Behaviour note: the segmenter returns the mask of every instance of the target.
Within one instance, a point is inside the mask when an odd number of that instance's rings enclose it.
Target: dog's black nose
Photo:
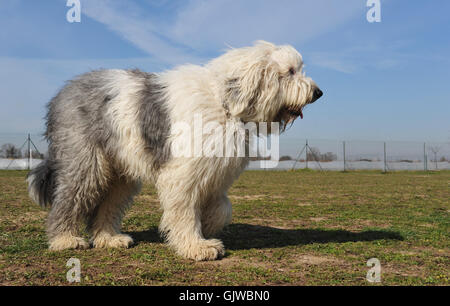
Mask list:
[[[320,90],[321,89],[317,87],[314,91],[313,96],[312,102],[313,102],[319,99],[323,94],[324,93]]]

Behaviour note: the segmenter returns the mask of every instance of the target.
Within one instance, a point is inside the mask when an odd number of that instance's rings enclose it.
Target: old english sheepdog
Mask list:
[[[163,213],[160,224],[160,230],[169,245],[181,256],[196,260],[213,260],[224,255],[224,246],[220,240],[211,238],[231,221],[232,206],[226,192],[248,163],[248,156],[219,157],[215,156],[174,156],[171,145],[183,136],[172,129],[177,122],[191,122],[194,114],[202,114],[203,124],[214,122],[224,126],[226,122],[278,122],[282,127],[301,116],[304,107],[323,95],[315,82],[304,74],[302,57],[293,47],[286,45],[279,46],[261,41],[250,47],[232,49],[203,66],[187,65],[158,74],[148,73],[137,70],[101,70],[89,72],[70,81],[48,104],[46,139],[49,143],[48,158],[29,173],[28,180],[30,198],[44,207],[51,206],[46,224],[50,250],[61,250],[71,248],[88,248],[89,244],[80,235],[81,225],[85,225],[91,237],[92,246],[98,248],[128,248],[133,242],[131,237],[120,232],[122,217],[145,180],[155,183]]]

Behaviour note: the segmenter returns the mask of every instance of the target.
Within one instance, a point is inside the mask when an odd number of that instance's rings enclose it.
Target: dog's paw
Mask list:
[[[64,234],[62,235],[56,236],[55,238],[51,239],[50,243],[49,248],[52,251],[60,251],[66,249],[85,249],[89,248],[89,245],[83,238],[74,236],[69,234]]]
[[[109,235],[111,234],[100,234],[95,237],[92,242],[94,247],[97,248],[127,248],[133,244],[133,240],[130,236],[123,234]]]
[[[183,250],[179,250],[178,253],[184,257],[198,261],[215,260],[222,257],[225,252],[223,243],[217,239],[209,239],[207,240],[203,240],[196,244],[190,245],[187,249]]]

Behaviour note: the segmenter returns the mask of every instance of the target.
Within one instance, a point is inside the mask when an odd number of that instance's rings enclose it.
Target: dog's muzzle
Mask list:
[[[324,95],[323,94],[323,93],[320,88],[316,87],[318,88],[314,88],[316,89],[314,90],[312,99],[311,103],[316,101],[317,100]]]

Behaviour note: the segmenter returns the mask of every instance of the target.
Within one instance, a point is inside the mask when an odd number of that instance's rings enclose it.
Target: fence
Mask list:
[[[450,143],[393,141],[348,141],[289,138],[281,136],[279,150],[280,161],[275,169],[282,170],[307,168],[311,169],[344,171],[371,169],[385,171],[410,170],[439,170],[450,169]],[[41,134],[0,134],[0,169],[27,169],[35,167],[47,152],[47,144]],[[248,169],[261,169],[261,163],[257,161],[251,161]]]
[[[12,134],[14,133],[4,134],[0,134],[0,169],[9,169],[13,170],[22,169],[31,169],[41,162],[41,160],[45,157],[47,150],[47,144],[42,134]]]
[[[294,169],[303,169],[307,168],[321,170],[349,171],[354,170],[378,170],[385,171],[412,170],[441,170],[450,169],[450,143],[428,142],[386,141],[348,141],[328,140],[300,139],[296,138],[284,139],[280,137],[280,161],[275,169],[283,170]],[[256,161],[251,161],[249,169],[260,169],[260,163]]]

